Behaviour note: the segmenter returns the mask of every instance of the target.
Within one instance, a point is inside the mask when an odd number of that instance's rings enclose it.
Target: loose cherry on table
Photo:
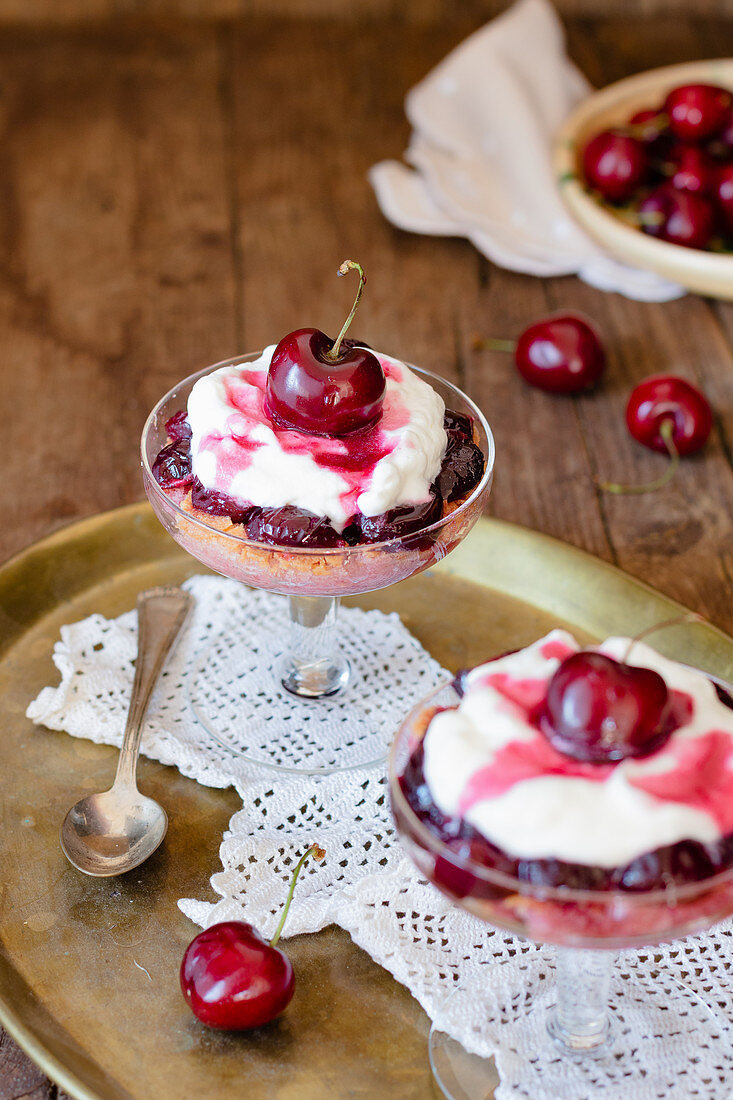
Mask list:
[[[295,867],[283,914],[273,939],[268,943],[250,923],[230,921],[213,925],[196,936],[185,952],[180,970],[180,981],[183,995],[194,1014],[201,1022],[213,1028],[231,1030],[246,1030],[266,1024],[280,1015],[292,999],[295,983],[292,965],[287,956],[276,946],[286,919],[298,874],[309,855],[318,860],[324,859],[325,851],[313,844],[304,854]]]
[[[377,357],[364,347],[357,347],[343,339],[356,311],[366,280],[362,267],[354,261],[345,260],[337,272],[344,276],[351,268],[359,272],[359,284],[352,309],[337,339],[333,342],[320,330],[308,328],[293,331],[280,340],[273,354],[266,385],[265,411],[277,425],[312,434],[342,436],[366,428],[375,423],[381,413],[386,386],[384,373]]]
[[[513,351],[517,368],[521,376],[530,384],[547,392],[571,394],[593,389],[603,373],[606,361],[605,353],[599,334],[586,318],[572,313],[559,313],[537,321],[524,330],[516,342],[511,341],[476,338],[475,347],[501,351]]]
[[[669,128],[675,136],[685,141],[697,141],[710,138],[723,128],[727,121],[733,101],[732,92],[718,86],[701,83],[695,83],[676,87],[670,91],[665,101],[664,110],[669,120]]]
[[[607,491],[621,494],[642,493],[660,488],[671,480],[678,466],[680,457],[695,453],[705,445],[711,431],[713,419],[711,406],[702,392],[689,381],[674,375],[664,374],[649,377],[633,388],[627,404],[626,422],[629,432],[638,442],[652,450],[669,455],[670,463],[664,474],[657,480],[640,486],[626,486],[613,483],[603,483],[600,487]]]
[[[621,202],[629,200],[648,174],[648,163],[643,141],[618,129],[607,129],[594,136],[584,147],[582,157],[583,174],[588,185],[605,199],[611,202]]]
[[[689,455],[696,452],[704,446],[712,427],[712,411],[708,401],[698,388],[684,378],[669,374],[648,377],[632,390],[626,411],[626,420],[629,431],[636,440],[651,449],[663,453],[670,452],[664,428],[665,424],[670,425],[671,440],[679,456]]]

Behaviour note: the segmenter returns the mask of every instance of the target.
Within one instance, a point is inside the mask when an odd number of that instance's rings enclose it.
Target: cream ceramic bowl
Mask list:
[[[639,109],[660,105],[670,90],[679,85],[699,82],[719,85],[733,90],[733,58],[679,64],[644,72],[610,85],[585,99],[568,118],[556,136],[553,149],[553,161],[563,199],[575,220],[607,252],[623,262],[652,271],[693,291],[713,297],[733,300],[733,254],[721,254],[683,247],[659,240],[626,223],[610,209],[591,196],[578,176],[579,153],[593,135],[610,126],[626,122]]]

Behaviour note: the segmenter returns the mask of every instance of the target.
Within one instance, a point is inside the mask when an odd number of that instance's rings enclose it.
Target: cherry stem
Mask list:
[[[302,856],[296,866],[292,874],[290,887],[281,917],[273,937],[270,942],[270,946],[275,947],[279,940],[288,914],[294,891],[295,885],[301,869],[308,857],[312,855],[315,860],[320,862],[325,856],[325,850],[316,844],[312,844]]]
[[[660,623],[649,626],[630,639],[628,647],[621,663],[625,664],[627,663],[634,645],[649,635],[657,631],[678,625],[696,622],[704,622],[703,617],[695,612],[686,612],[684,614],[671,618]]]
[[[673,436],[675,424],[673,419],[668,418],[663,420],[659,428],[659,433],[669,454],[670,462],[665,472],[656,480],[637,486],[624,485],[616,483],[598,483],[598,488],[606,492],[622,495],[642,494],[662,488],[671,481],[679,465],[680,459],[679,453],[675,445]]]
[[[329,351],[325,353],[325,357],[334,362],[338,360],[339,356],[341,343],[353,319],[361,297],[366,280],[366,276],[361,265],[355,261],[351,260],[345,260],[340,266],[338,270],[338,275],[343,276],[347,274],[349,270],[353,269],[358,271],[359,275],[359,283],[352,308],[333,346]]]
[[[516,349],[516,342],[511,340],[480,337],[476,336],[473,341],[473,349],[477,351],[486,349],[487,350],[505,352],[514,352]]]

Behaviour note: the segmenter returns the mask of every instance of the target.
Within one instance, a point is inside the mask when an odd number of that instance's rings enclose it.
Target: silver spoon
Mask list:
[[[143,724],[149,701],[166,659],[193,605],[193,598],[179,587],[163,586],[141,592],[137,598],[138,621],[138,653],[127,721],[114,782],[110,790],[84,797],[70,809],[63,822],[60,839],[63,852],[72,864],[87,875],[106,877],[129,871],[145,861],[158,847],[166,834],[168,823],[166,812],[156,801],[139,793],[136,783],[136,769]]]

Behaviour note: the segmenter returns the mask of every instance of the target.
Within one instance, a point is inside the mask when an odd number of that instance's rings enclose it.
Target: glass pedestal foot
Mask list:
[[[291,694],[304,698],[317,699],[334,695],[345,687],[349,679],[350,669],[348,663],[344,660],[338,662],[328,659],[313,662],[297,663],[290,658],[281,670],[281,684]]]
[[[733,1046],[729,1021],[683,982],[664,974],[631,984],[613,970],[613,953],[605,950],[560,949],[555,979],[537,981],[545,966],[540,960],[525,976],[531,992],[523,1018],[514,1020],[505,1038],[500,1022],[516,1012],[516,1005],[496,999],[490,987],[458,989],[448,998],[446,1018],[480,1036],[486,1027],[499,1045],[506,1041],[511,1077],[507,1084],[527,1096],[544,1095],[583,1100],[607,1089],[615,1095],[634,1095],[638,1086],[649,1096],[694,1095],[710,1100],[728,1094],[733,1083]],[[469,1053],[461,1044],[433,1025],[429,1042],[430,1063],[437,1086],[436,1093],[452,1100],[493,1100],[500,1078],[493,1058]],[[714,1051],[714,1073],[708,1060],[710,1051]],[[573,981],[582,973],[584,978],[576,986]]]
[[[349,679],[349,663],[339,647],[333,630],[338,603],[330,598],[291,598],[287,616],[282,603],[273,608],[268,621],[269,635],[254,630],[245,615],[232,615],[230,621],[212,633],[205,648],[192,660],[186,683],[192,713],[213,741],[250,764],[296,774],[328,775],[377,765],[384,760],[394,726],[384,722],[382,701],[373,698],[365,687],[363,661],[360,665],[358,649],[352,659],[356,668],[350,690],[341,691]]]
[[[500,1080],[493,1058],[484,1058],[469,1052],[449,1035],[433,1026],[430,1033],[429,1044],[430,1064],[435,1082],[442,1094],[450,1100],[492,1100],[496,1088]]]

